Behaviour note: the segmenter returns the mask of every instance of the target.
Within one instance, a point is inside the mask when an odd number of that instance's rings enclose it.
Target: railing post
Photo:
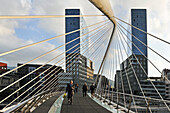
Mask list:
[[[147,106],[146,113],[148,113],[150,104],[151,99],[149,99],[148,102]]]
[[[101,94],[100,92],[101,95],[100,100],[102,100],[102,90],[104,89],[101,89]]]
[[[107,87],[104,93],[104,102],[103,100],[104,103],[108,101],[106,101],[107,97]]]
[[[132,96],[131,95],[128,108],[128,112],[126,113],[129,113],[129,111],[131,107]]]
[[[35,99],[31,104],[32,105],[29,105],[27,109],[26,108],[25,112],[30,112],[30,110],[36,103],[40,103],[38,102],[46,96],[44,95],[42,95],[42,97],[41,95],[39,99]]]
[[[111,92],[110,96],[111,95],[110,99],[110,103],[107,105],[112,105],[112,103],[111,103],[113,100],[113,91],[111,91]]]
[[[21,113],[25,113],[26,109],[28,109],[31,104],[35,99],[36,101],[35,97],[34,99],[32,99],[30,103],[28,101],[23,107],[22,109],[21,107]]]
[[[118,100],[116,109],[119,109],[119,106],[120,94],[118,94]]]

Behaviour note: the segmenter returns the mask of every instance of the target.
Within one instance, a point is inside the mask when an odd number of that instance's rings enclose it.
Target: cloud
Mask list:
[[[28,23],[30,19],[24,19],[20,20],[14,19],[1,19],[0,22],[0,40],[1,38],[0,45],[0,53],[16,48],[29,44],[34,43],[34,41],[32,40],[26,40],[19,37],[17,37],[16,30],[18,28],[22,28],[27,27],[27,21]],[[55,46],[54,45],[47,42],[40,44],[17,52],[6,55],[1,57],[1,61],[3,62],[7,62],[9,66],[16,66],[17,63],[23,63],[36,57],[46,52],[55,48]],[[0,15],[29,15],[32,10],[31,5],[31,1],[29,0],[15,0],[9,1],[11,0],[3,0],[5,1],[1,1],[0,8]],[[33,62],[34,63],[44,63],[50,59],[54,57],[62,52],[61,50],[58,50],[50,54],[45,57],[39,59]]]
[[[116,16],[124,20],[129,23],[130,17],[130,10],[133,8],[143,8],[147,9],[147,32],[151,33],[152,34],[170,42],[170,31],[169,27],[170,25],[169,20],[170,16],[169,11],[170,1],[168,0],[162,0],[164,1],[156,0],[110,0],[113,7],[113,10]],[[168,59],[169,59],[170,53],[167,52],[169,47],[168,45],[148,35],[148,45],[162,55]],[[162,71],[163,68],[169,68],[170,66],[170,64],[166,62],[159,57],[148,49],[148,58],[152,61],[153,61],[156,66]],[[160,74],[154,67],[149,64],[149,76],[160,76]],[[127,29],[127,26],[126,27]]]
[[[54,0],[47,1],[45,0],[34,0],[32,4],[33,9],[33,13],[36,15],[65,15],[65,9],[70,8],[68,9],[72,8],[77,9],[75,8],[80,8],[81,10],[82,15],[92,15],[103,14],[98,10],[87,0],[69,0],[59,1],[61,2]],[[65,20],[62,16],[62,18],[42,19],[40,20],[39,25],[40,27],[44,29],[48,32],[51,32],[57,34],[55,35],[64,34],[65,32]],[[96,23],[98,21],[102,21],[102,18],[104,17],[86,17],[83,19],[87,20],[86,23],[88,25]]]
[[[80,8],[83,15],[96,15],[103,14],[87,0],[65,0],[61,1],[57,0],[14,0],[2,0],[0,6],[0,15],[64,15],[65,8]],[[170,31],[169,27],[170,25],[169,21],[170,15],[170,0],[163,0],[160,4],[160,0],[110,0],[113,10],[114,14],[118,17],[128,22],[129,22],[130,18],[130,8],[147,8],[148,32],[160,37],[170,42]],[[31,19],[4,19],[0,21],[0,40],[1,38],[0,45],[0,52],[2,52],[22,46],[28,44],[35,42],[35,40],[27,39],[22,38],[17,36],[16,29],[19,28],[25,28],[33,29],[34,25],[28,27],[27,23],[29,23]],[[4,55],[1,59],[3,61],[9,62],[9,65],[14,65],[18,62],[23,62],[27,60],[25,59],[30,59],[56,47],[52,44],[47,42],[33,47],[15,53],[15,54]],[[35,30],[39,31],[42,29],[46,32],[50,34],[56,35],[65,34],[65,22],[64,18],[46,18],[44,19],[39,19],[36,24],[37,25]],[[168,51],[169,46],[157,40],[152,37],[148,36],[148,45],[153,48],[167,58],[169,58],[170,54],[166,51]],[[162,68],[166,67],[166,68],[170,67],[169,64],[164,66],[161,58],[157,58],[153,53],[149,51],[149,56],[148,54],[149,59],[153,60],[156,66],[162,70]],[[85,17],[86,25],[90,25],[103,20],[105,17]],[[60,50],[55,53],[55,52],[47,57],[42,59],[36,62],[44,62],[53,57],[57,54],[65,50]],[[64,43],[64,38],[66,37],[62,37],[56,40],[56,46],[60,43]],[[153,69],[150,65],[148,69],[154,71],[150,71],[150,75],[161,75],[158,73],[156,74]],[[42,36],[38,37],[38,39],[41,40]],[[88,30],[90,31],[94,26]],[[93,60],[98,61],[97,58]]]

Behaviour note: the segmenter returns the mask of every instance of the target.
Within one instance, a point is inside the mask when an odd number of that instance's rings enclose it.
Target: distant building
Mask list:
[[[99,89],[101,89],[104,90],[105,89],[108,88],[109,85],[109,88],[111,88],[110,84],[109,79],[105,77],[104,75],[101,75],[101,74],[94,74],[95,82],[96,83],[96,87],[99,87]],[[99,83],[99,84],[98,84]],[[98,86],[99,85],[99,86]]]
[[[121,77],[122,76],[120,70],[117,70],[115,76],[114,88],[118,89],[119,92],[123,92],[122,84],[123,84]]]
[[[67,74],[68,73],[71,73],[72,74],[73,82],[74,84],[78,84],[80,88],[79,89],[79,90],[83,89],[81,87],[83,86],[85,82],[89,85],[93,82],[94,82],[93,75],[94,72],[93,65],[92,61],[89,60],[84,56],[80,54],[77,56],[72,58],[73,57],[69,57],[73,59],[71,60],[72,64],[71,62],[66,69]],[[88,64],[89,61],[89,66]]]
[[[67,84],[69,84],[71,79],[72,80],[73,80],[72,75],[73,74],[69,73],[62,72],[57,75],[58,77],[58,81],[57,79],[58,85],[59,90],[66,90]]]
[[[134,55],[131,55],[131,56],[127,58],[124,62],[121,63],[121,68],[118,75],[122,76],[117,78],[119,78],[118,82],[119,81],[120,81],[119,84],[123,84],[121,83],[125,84],[123,85],[126,93],[130,93],[129,83],[130,83],[132,91],[134,92],[134,94],[138,95],[139,93],[139,85],[136,78],[137,77],[140,83],[141,80],[146,80],[147,78],[146,73],[145,75],[145,71],[147,74],[146,70],[148,69],[146,65],[147,65],[146,62],[147,62],[145,58],[140,55],[136,55],[137,58],[141,64],[141,65],[138,63]],[[123,81],[122,83],[120,80],[121,78]],[[144,69],[144,71],[141,67],[142,66]],[[128,80],[129,78],[129,82],[128,84]],[[119,86],[119,88],[121,87],[123,86]]]
[[[165,100],[165,84],[164,80],[160,77],[149,77],[149,81],[148,79],[146,80],[141,80],[141,86],[146,97],[156,98],[161,99],[159,95],[153,86],[150,81],[152,81],[153,85],[154,84],[158,91]],[[141,92],[140,94],[142,96],[143,96]],[[153,103],[151,104],[155,104],[157,103]]]
[[[12,83],[19,79],[19,75],[16,73],[10,73],[2,77],[0,77],[0,90],[8,86]],[[2,92],[1,93],[0,100],[4,99],[5,98],[13,92],[17,90],[17,88],[18,90],[20,86],[20,82],[17,82],[17,83],[13,85],[7,89]],[[18,94],[19,96],[19,92],[16,93],[16,94],[12,96],[8,99],[5,101],[4,102],[4,103],[9,102],[17,97]]]
[[[55,70],[59,72],[56,72],[56,74],[47,81],[47,82],[51,80],[51,79],[55,77],[55,75],[59,74],[60,72],[64,72],[64,71],[61,67],[57,66],[54,66],[51,68],[36,79],[30,83],[30,84],[23,88],[23,90],[25,90],[32,86],[33,85],[38,81],[41,79],[40,83],[39,83],[34,87],[31,89],[29,90],[32,91],[34,89],[49,77],[55,72],[56,71],[54,71],[50,74],[48,75],[47,74],[51,71],[56,68],[57,69]],[[20,86],[22,86],[26,84],[28,82],[36,77],[40,74],[47,69],[53,65],[47,64],[46,65],[36,71],[32,73],[28,76],[22,80],[20,82]],[[26,65],[18,69],[18,73],[20,76],[21,77],[22,77],[38,68],[43,65],[37,64],[26,64]],[[17,64],[17,66],[23,65],[21,64]],[[42,79],[44,76],[47,75],[44,79]],[[42,86],[44,85],[43,83]]]
[[[170,100],[170,81],[169,83],[170,79],[170,69],[164,69],[162,73],[162,78],[164,78],[165,84],[165,92],[166,94],[165,95],[166,99]],[[166,78],[165,79],[165,77],[166,77]],[[167,81],[167,79],[168,79],[168,80]]]
[[[89,86],[89,88],[91,84],[94,83],[94,78],[93,80],[94,73],[93,62],[91,60],[87,59],[87,67],[86,65],[87,73],[87,83]]]

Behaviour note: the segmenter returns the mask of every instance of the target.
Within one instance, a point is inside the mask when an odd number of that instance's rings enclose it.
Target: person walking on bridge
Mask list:
[[[77,84],[75,84],[75,93],[79,92],[78,91],[78,89],[79,85]]]
[[[94,97],[95,89],[94,83],[92,83],[92,85],[90,86],[91,94],[92,99]]]
[[[72,100],[73,101],[74,90],[73,81],[71,79],[69,84],[67,84],[66,92],[67,94],[68,102],[69,104],[73,104]]]
[[[87,89],[88,91],[87,83],[85,83],[82,88],[83,90],[83,97],[87,95]]]

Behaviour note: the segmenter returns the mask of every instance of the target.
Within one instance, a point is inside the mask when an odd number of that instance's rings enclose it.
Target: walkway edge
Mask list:
[[[95,98],[97,97],[91,98],[91,94],[89,93],[88,92],[88,96],[94,101],[104,108],[113,113],[123,113],[119,111],[117,112],[116,108],[115,110],[114,107],[112,107],[104,103],[97,99]]]
[[[62,94],[54,103],[48,112],[49,113],[60,113],[61,111],[61,107],[64,99],[63,98],[64,94]]]

